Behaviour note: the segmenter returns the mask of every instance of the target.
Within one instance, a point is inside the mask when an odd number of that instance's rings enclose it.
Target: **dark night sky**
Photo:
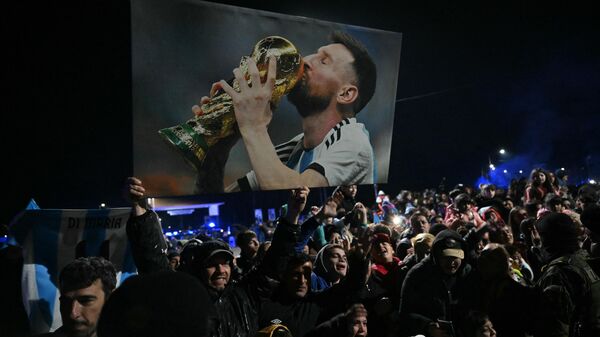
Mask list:
[[[517,7],[480,7],[445,4],[432,8],[416,8],[389,1],[331,1],[326,4],[304,1],[225,1],[230,4],[404,33],[400,65],[390,178],[385,190],[395,195],[401,188],[436,187],[444,175],[450,185],[460,182],[473,184],[491,154],[504,146],[527,172],[536,164],[545,164],[550,168],[567,167],[574,172],[599,174],[600,138],[597,134],[600,126],[600,50],[598,46],[599,28],[590,8],[541,8],[524,5]],[[119,194],[123,179],[131,173],[131,69],[128,1],[60,1],[40,4],[12,3],[4,12],[3,26],[6,33],[4,73],[8,75],[3,104],[3,145],[6,188],[0,223],[6,223],[33,197],[44,208],[94,208],[103,200],[111,206],[125,205]]]

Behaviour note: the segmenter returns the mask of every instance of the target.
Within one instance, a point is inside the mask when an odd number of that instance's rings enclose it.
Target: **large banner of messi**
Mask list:
[[[63,267],[79,257],[94,256],[102,256],[113,263],[117,271],[117,285],[137,272],[126,236],[126,224],[131,211],[130,207],[115,209],[64,209],[28,209],[16,217],[10,227],[10,234],[14,244],[21,246],[23,250],[24,262],[22,277],[23,302],[29,318],[31,333],[36,334],[57,330],[62,324],[59,306],[58,276]]]
[[[399,67],[402,35],[398,33],[194,0],[132,0],[133,143],[134,174],[141,179],[150,196],[188,195],[253,190],[287,189],[301,185],[324,186],[387,183],[393,132],[397,80]],[[270,57],[275,59],[276,76],[270,89],[271,101],[240,101],[266,86]],[[212,84],[221,80],[228,81],[229,92],[220,85],[211,93]],[[253,76],[262,78],[260,86],[251,84]],[[212,96],[208,101],[201,101],[203,96]],[[246,107],[235,110],[235,104]],[[239,67],[237,75],[231,71]]]

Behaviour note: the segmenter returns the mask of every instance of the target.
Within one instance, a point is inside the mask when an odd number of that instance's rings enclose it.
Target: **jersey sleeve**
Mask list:
[[[325,140],[318,156],[306,169],[312,169],[323,175],[327,180],[329,185],[333,186],[353,184],[369,184],[373,183],[374,158],[372,148],[369,139],[368,132],[361,127],[342,127],[329,134]]]

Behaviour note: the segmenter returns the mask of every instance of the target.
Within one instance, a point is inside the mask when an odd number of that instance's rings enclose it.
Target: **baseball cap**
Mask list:
[[[456,257],[457,258],[464,259],[464,252],[462,248],[462,246],[460,242],[452,238],[446,238],[442,243],[441,241],[442,251],[442,256]]]
[[[203,264],[207,263],[209,259],[218,254],[222,254],[226,255],[228,259],[232,260],[234,259],[234,255],[228,244],[222,241],[218,240],[210,240],[204,242],[197,247],[196,256],[198,262]]]

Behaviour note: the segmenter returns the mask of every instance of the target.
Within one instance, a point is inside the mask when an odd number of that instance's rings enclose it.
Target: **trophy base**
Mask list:
[[[206,138],[207,136],[199,133],[191,126],[185,123],[179,125],[159,130],[158,132],[162,139],[178,152],[183,155],[184,159],[195,169],[199,169],[202,165],[209,147],[209,143]]]

